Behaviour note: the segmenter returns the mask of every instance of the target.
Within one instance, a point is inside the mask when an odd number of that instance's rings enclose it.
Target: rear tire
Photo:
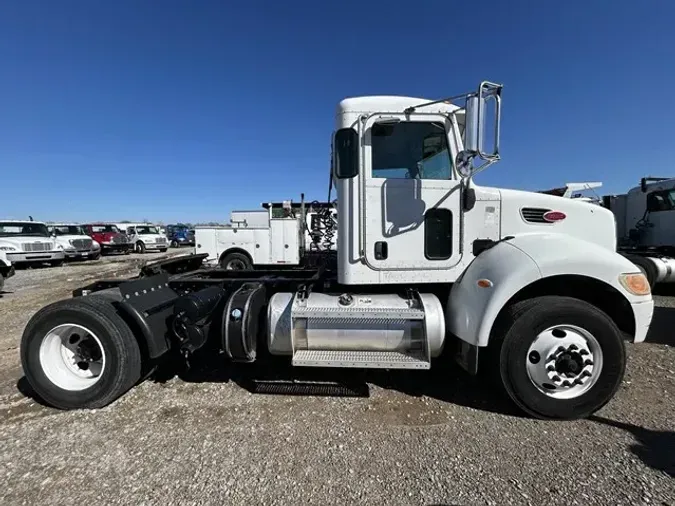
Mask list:
[[[252,263],[249,257],[242,253],[237,252],[233,252],[228,254],[223,255],[219,263],[221,268],[227,270],[252,270]]]
[[[544,296],[517,303],[506,309],[496,325],[493,346],[497,346],[499,373],[502,385],[511,399],[524,411],[537,418],[569,420],[587,417],[604,406],[613,397],[620,385],[625,371],[626,358],[623,337],[615,324],[604,312],[584,301],[568,297]]]
[[[651,288],[653,289],[656,283],[658,273],[657,268],[651,261],[644,257],[636,255],[626,255],[626,258],[636,265],[636,266],[646,277]]]
[[[35,392],[51,406],[62,409],[100,408],[110,404],[133,386],[140,379],[142,362],[138,343],[130,328],[118,314],[109,299],[93,295],[85,297],[63,300],[44,307],[31,318],[23,334],[21,345],[21,357],[23,369],[27,379]],[[63,352],[81,342],[88,344],[87,349],[74,353],[70,360],[65,360],[69,352]],[[100,356],[99,360],[91,362],[91,369],[78,369],[86,360]],[[69,328],[74,328],[76,332],[67,333]],[[87,372],[93,376],[83,379]]]

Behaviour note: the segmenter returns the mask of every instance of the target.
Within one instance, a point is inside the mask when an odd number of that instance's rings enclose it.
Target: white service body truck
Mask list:
[[[248,270],[256,267],[277,266],[299,266],[308,252],[317,252],[326,249],[336,250],[336,228],[337,210],[335,206],[314,202],[305,205],[304,201],[298,204],[288,201],[281,203],[263,203],[264,210],[236,211],[231,212],[231,226],[198,226],[195,233],[196,253],[208,253],[206,263],[217,264],[228,270]],[[274,210],[282,211],[283,217],[274,217]],[[301,217],[304,213],[305,219],[304,224]]]
[[[165,252],[168,248],[168,241],[165,234],[162,234],[158,227],[150,223],[115,223],[116,226],[127,235],[129,242],[133,244],[135,252],[140,253],[144,253],[149,250],[156,250],[160,252]]]
[[[646,276],[617,252],[613,213],[603,207],[543,194],[476,185],[473,176],[499,159],[501,85],[483,81],[475,92],[433,101],[411,97],[379,96],[348,98],[339,103],[332,140],[331,182],[337,193],[338,230],[336,263],[257,272],[203,267],[207,253],[187,255],[144,266],[137,278],[100,280],[76,291],[73,298],[51,304],[34,315],[24,331],[21,348],[23,370],[32,387],[47,403],[65,409],[102,407],[136,385],[157,359],[172,350],[193,362],[202,357],[222,357],[223,364],[264,362],[250,374],[265,374],[275,361],[300,367],[378,368],[422,370],[446,367],[452,358],[474,375],[480,370],[492,375],[497,384],[521,409],[536,417],[552,419],[584,418],[608,403],[621,384],[626,366],[625,341],[642,342],[648,333],[654,306]],[[443,381],[441,374],[428,381]]]
[[[99,243],[87,235],[81,226],[73,223],[53,223],[48,225],[48,229],[55,241],[63,249],[66,259],[71,260],[81,260],[86,259],[95,260],[101,257],[101,247]]]
[[[51,235],[45,223],[36,221],[8,220],[0,220],[0,249],[14,265],[25,265],[47,263],[53,266],[58,266],[63,264],[65,257],[64,249]]]

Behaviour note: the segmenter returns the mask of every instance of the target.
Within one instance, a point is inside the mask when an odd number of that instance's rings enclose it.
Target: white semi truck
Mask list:
[[[249,373],[264,372],[275,359],[299,367],[373,368],[425,370],[446,367],[452,358],[471,373],[487,372],[521,409],[539,418],[568,419],[588,416],[610,401],[622,382],[626,363],[624,341],[643,342],[651,321],[654,305],[646,276],[617,251],[613,214],[602,207],[545,194],[478,186],[472,176],[499,159],[499,125],[502,86],[484,81],[475,92],[436,101],[394,96],[373,96],[344,99],[338,106],[332,140],[331,181],[336,190],[338,219],[337,262],[289,269],[229,270],[202,266],[207,254],[191,254],[146,265],[135,278],[101,280],[76,290],[72,298],[47,305],[28,321],[21,343],[22,369],[38,396],[61,409],[96,408],[107,405],[138,383],[160,358],[175,351],[193,362],[205,356],[222,356],[222,364],[264,362]]]
[[[652,286],[658,283],[675,283],[675,178],[643,177],[638,185],[624,194],[603,196],[603,205],[615,214],[618,242],[618,251],[635,263],[646,276]]]
[[[160,252],[166,252],[169,246],[169,244],[165,234],[162,234],[159,228],[151,223],[127,223],[121,222],[115,224],[118,229],[126,233],[129,242],[134,245],[134,251],[142,254],[148,251],[156,250]]]
[[[333,203],[315,202],[305,203],[303,194],[300,204],[289,201],[262,204],[263,210],[241,211],[232,211],[229,226],[198,226],[195,233],[196,253],[207,253],[206,262],[228,270],[247,270],[272,266],[283,267],[296,267],[316,259],[316,253],[331,250],[336,252],[337,216],[337,206]]]

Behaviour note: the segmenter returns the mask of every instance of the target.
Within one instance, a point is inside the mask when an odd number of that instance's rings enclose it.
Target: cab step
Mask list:
[[[394,351],[344,351],[322,350],[299,350],[294,353],[292,360],[292,366],[315,367],[335,367],[401,369],[430,369],[430,364],[421,353],[410,352],[406,353]]]

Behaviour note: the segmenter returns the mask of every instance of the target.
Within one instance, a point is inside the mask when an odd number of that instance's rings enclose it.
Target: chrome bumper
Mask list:
[[[7,257],[12,263],[37,262],[43,262],[57,260],[62,260],[65,258],[65,254],[63,250],[58,250],[54,251],[12,253],[10,252],[6,253]]]

